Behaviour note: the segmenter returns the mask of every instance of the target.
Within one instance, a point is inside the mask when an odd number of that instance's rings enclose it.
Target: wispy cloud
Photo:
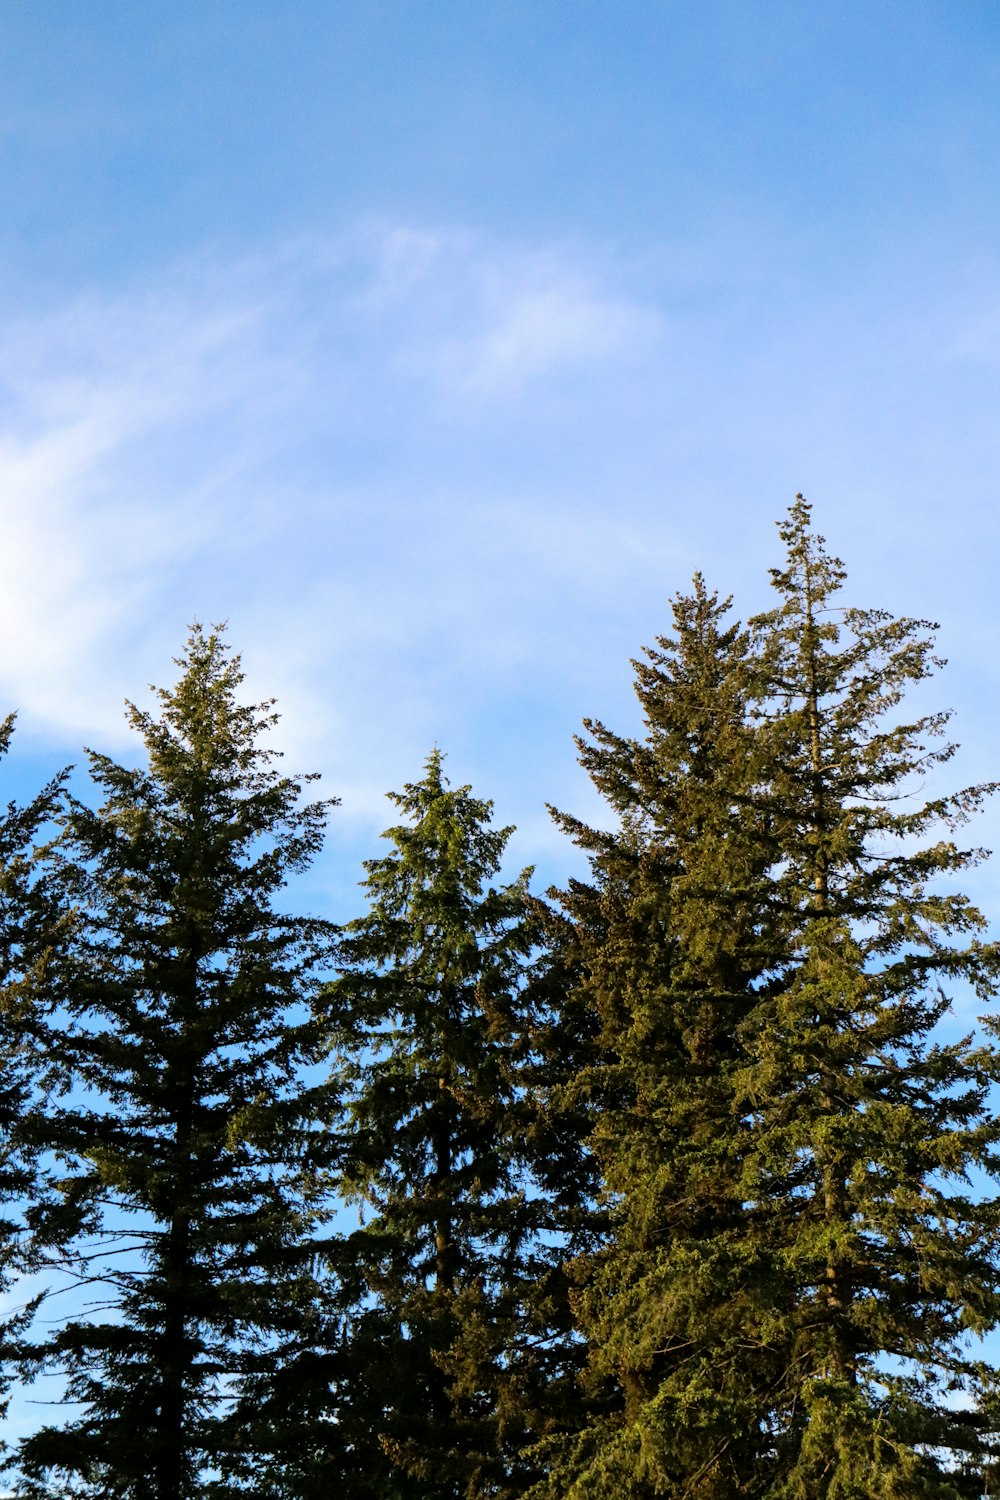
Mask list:
[[[535,419],[570,381],[598,382],[646,357],[660,335],[661,315],[616,291],[569,249],[527,249],[460,232],[368,225],[338,238],[301,240],[228,266],[203,260],[174,268],[151,290],[82,299],[45,317],[0,326],[8,374],[0,389],[0,487],[5,515],[5,543],[0,559],[0,615],[7,647],[0,662],[0,691],[39,732],[68,741],[121,735],[120,700],[170,659],[186,619],[231,617],[261,691],[281,691],[292,746],[313,753],[342,733],[357,742],[362,697],[370,744],[358,766],[335,754],[338,773],[359,785],[386,772],[386,721],[394,714],[396,738],[426,747],[443,715],[435,695],[453,696],[449,675],[486,662],[500,672],[523,660],[540,569],[588,577],[587,556],[571,525],[560,541],[558,506],[533,515],[529,497],[488,481],[471,494],[463,482],[468,460],[443,469],[427,449],[429,429],[455,452],[510,420],[512,404],[530,402]],[[603,522],[600,566],[637,548],[629,525]]]
[[[752,267],[739,288],[684,276],[640,274],[587,245],[524,245],[458,229],[368,223],[336,236],[306,237],[230,263],[208,255],[164,270],[148,288],[83,298],[36,318],[0,317],[0,490],[5,518],[0,565],[0,696],[45,743],[121,745],[121,699],[168,677],[187,621],[229,619],[255,693],[280,697],[283,742],[296,764],[324,768],[349,817],[382,820],[384,790],[412,773],[434,740],[453,750],[456,774],[477,776],[542,848],[548,836],[536,814],[544,799],[580,804],[570,735],[585,712],[633,720],[627,659],[668,622],[664,597],[701,566],[747,610],[763,603],[776,514],[796,487],[813,491],[830,538],[850,561],[857,598],[937,614],[966,630],[977,674],[997,672],[978,617],[989,594],[989,508],[981,501],[995,450],[992,395],[962,335],[978,291],[940,297],[916,333],[907,314],[834,300],[805,317]],[[960,454],[981,541],[971,554],[952,515],[934,505]]]
[[[418,233],[391,229],[382,238],[377,257],[378,275],[368,301],[382,314],[407,311],[408,334],[395,357],[398,372],[434,383],[446,404],[511,399],[530,392],[542,381],[638,357],[647,352],[663,331],[659,312],[604,287],[598,277],[574,264],[565,251],[512,248],[498,256],[496,248],[467,233]]]

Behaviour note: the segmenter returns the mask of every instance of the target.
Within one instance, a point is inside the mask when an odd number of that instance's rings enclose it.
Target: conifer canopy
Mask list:
[[[60,1041],[76,1086],[55,1122],[61,1149],[74,1163],[73,1193],[92,1202],[96,1217],[85,1256],[91,1301],[57,1331],[42,1352],[48,1365],[63,1369],[71,1408],[62,1426],[46,1425],[21,1446],[22,1494],[71,1493],[132,1500],[183,1500],[241,1492],[256,1460],[229,1416],[242,1385],[275,1359],[283,1341],[298,1335],[301,1311],[312,1300],[310,1218],[299,1188],[298,1140],[309,1106],[300,1071],[315,1051],[315,1034],[301,1014],[330,945],[326,923],[284,915],[274,904],[283,887],[321,848],[328,803],[301,804],[303,779],[280,775],[264,739],[276,720],[272,706],[240,703],[241,669],[220,633],[193,627],[174,688],[158,691],[159,714],[128,705],[128,720],[141,737],[145,759],[134,769],[92,751],[91,774],[104,799],[97,810],[73,803],[63,846],[82,920],[67,997],[71,1024]]]

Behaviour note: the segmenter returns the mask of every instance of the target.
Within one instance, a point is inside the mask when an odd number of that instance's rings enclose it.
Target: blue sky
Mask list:
[[[747,613],[765,605],[776,521],[797,489],[814,497],[820,526],[851,568],[850,600],[938,618],[950,667],[932,700],[956,708],[963,779],[994,776],[1000,373],[1000,15],[990,3],[692,3],[315,1],[177,0],[160,7],[81,0],[7,0],[0,32],[0,476],[7,533],[0,554],[0,699],[21,712],[14,773],[24,784],[90,745],[131,755],[120,702],[169,677],[189,619],[228,619],[255,694],[278,696],[288,757],[344,799],[312,891],[338,916],[353,915],[358,864],[391,814],[382,794],[415,775],[433,742],[518,831],[512,857],[558,879],[569,858],[544,816],[544,801],[593,812],[571,742],[583,714],[634,724],[628,658],[668,623],[667,597],[699,567]],[[1000,843],[994,814],[982,836]]]

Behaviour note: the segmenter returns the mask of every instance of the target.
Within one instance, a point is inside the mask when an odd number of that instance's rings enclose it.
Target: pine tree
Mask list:
[[[750,1141],[734,1092],[745,1060],[739,1038],[782,958],[782,922],[767,900],[771,859],[766,820],[752,807],[762,754],[752,716],[757,674],[748,632],[726,622],[728,607],[696,576],[693,593],[673,601],[675,635],[661,638],[634,667],[646,735],[628,739],[589,719],[579,745],[582,763],[616,817],[608,832],[558,813],[556,818],[590,857],[591,879],[571,883],[563,897],[568,941],[577,951],[579,994],[600,1025],[594,1058],[568,1095],[584,1101],[611,1219],[610,1242],[585,1265],[577,1307],[590,1352],[585,1386],[606,1412],[577,1435],[549,1445],[551,1472],[539,1495],[732,1497],[754,1493],[766,1436],[767,1386],[774,1379],[775,1350],[747,1346],[748,1303],[770,1296],[767,1268],[745,1240],[741,1170]]]
[[[749,1213],[785,1283],[774,1317],[791,1353],[771,1416],[776,1474],[765,1493],[774,1500],[979,1496],[989,1444],[956,1399],[974,1392],[983,1374],[966,1339],[997,1324],[998,1126],[988,1094],[1000,1071],[993,1046],[940,1038],[956,984],[987,1001],[997,992],[998,953],[980,938],[985,920],[954,883],[981,855],[956,844],[953,831],[975,813],[991,786],[926,796],[925,786],[952,755],[945,712],[900,719],[897,710],[906,691],[938,668],[929,623],[838,604],[846,573],[812,529],[809,504],[799,496],[781,530],[787,561],[771,575],[781,603],[754,621],[766,693],[763,725],[770,747],[765,802],[772,823],[774,895],[788,919],[788,963],[782,982],[755,1013],[739,1098],[753,1125],[753,1148],[743,1177]]]
[[[391,852],[366,863],[369,912],[347,927],[341,947],[341,975],[329,992],[337,1042],[347,1059],[341,1082],[349,1102],[354,1137],[344,1166],[347,1189],[369,1217],[348,1244],[360,1280],[351,1321],[356,1377],[337,1422],[363,1434],[357,1439],[364,1473],[351,1492],[430,1497],[515,1493],[526,1416],[520,1390],[537,1375],[541,1349],[527,1373],[518,1353],[530,1344],[529,1303],[552,1270],[552,1257],[536,1237],[545,1202],[531,1190],[527,1165],[527,1106],[518,1079],[525,966],[534,938],[527,910],[528,871],[507,885],[494,885],[511,829],[491,826],[491,805],[449,785],[435,750],[420,781],[391,796],[405,819],[387,831]]]
[[[0,1415],[17,1372],[31,1366],[31,1345],[24,1335],[45,1293],[35,1290],[19,1308],[14,1291],[21,1279],[39,1271],[53,1258],[60,1259],[78,1222],[72,1204],[65,1204],[55,1188],[52,1165],[44,1156],[48,1102],[66,1081],[53,1062],[51,1039],[60,993],[58,979],[62,957],[71,946],[73,926],[51,846],[63,798],[64,773],[22,806],[10,801],[0,818],[0,1288],[11,1304],[0,1322]],[[0,758],[8,754],[15,720],[12,714],[0,723]]]
[[[980,857],[953,839],[991,787],[921,798],[922,783],[950,758],[945,713],[898,719],[903,694],[938,666],[926,623],[836,605],[845,572],[812,531],[808,504],[799,497],[782,531],[788,561],[772,575],[781,603],[742,634],[718,628],[718,604],[699,587],[674,609],[678,632],[637,669],[647,737],[633,742],[592,724],[582,759],[619,818],[610,834],[562,820],[591,856],[593,878],[566,893],[584,996],[601,1022],[602,1058],[577,1083],[593,1114],[592,1138],[613,1216],[613,1240],[591,1266],[577,1305],[591,1349],[589,1379],[619,1394],[621,1408],[555,1449],[545,1496],[758,1496],[769,1500],[955,1499],[980,1494],[991,1462],[987,1418],[961,1407],[989,1377],[966,1340],[997,1325],[997,1200],[982,1187],[996,1176],[999,1127],[989,1108],[999,1062],[992,1046],[938,1038],[956,984],[988,1000],[996,992],[998,952],[980,937],[984,919],[953,882]]]
[[[76,1160],[76,1188],[102,1209],[87,1276],[98,1302],[57,1330],[48,1350],[49,1364],[64,1371],[70,1412],[62,1426],[46,1426],[21,1445],[21,1494],[87,1494],[133,1500],[189,1500],[255,1489],[253,1436],[235,1429],[229,1413],[244,1384],[274,1366],[282,1345],[305,1339],[312,1298],[308,1211],[296,1163],[311,1104],[300,1070],[315,1054],[315,1033],[302,1013],[330,943],[325,924],[288,915],[275,906],[289,877],[307,864],[320,847],[328,803],[301,804],[302,778],[281,776],[262,740],[277,719],[272,704],[245,707],[239,699],[242,670],[219,634],[192,628],[175,688],[158,691],[159,715],[129,705],[128,718],[145,746],[145,764],[133,769],[91,752],[91,772],[105,799],[97,811],[75,803],[64,841],[86,927],[70,997],[73,1025],[63,1042],[79,1087],[57,1123],[64,1150]]]

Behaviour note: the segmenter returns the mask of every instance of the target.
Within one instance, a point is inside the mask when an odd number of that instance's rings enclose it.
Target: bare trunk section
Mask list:
[[[165,1305],[161,1340],[159,1429],[155,1468],[155,1500],[186,1500],[185,1483],[188,1461],[186,1431],[187,1378],[190,1360],[187,1342],[190,1259],[190,1216],[185,1212],[174,1214],[168,1231],[164,1259]]]
[[[189,1500],[188,1490],[191,1469],[190,1434],[188,1430],[192,1352],[189,1340],[192,1295],[191,1194],[192,1156],[198,1082],[190,1054],[191,1039],[188,1029],[198,1007],[198,962],[196,945],[187,955],[188,981],[187,1012],[175,1042],[176,1050],[168,1062],[168,1096],[173,1102],[174,1131],[170,1147],[171,1200],[163,1204],[163,1215],[167,1220],[161,1263],[163,1279],[163,1311],[159,1345],[159,1416],[154,1467],[154,1500]]]

